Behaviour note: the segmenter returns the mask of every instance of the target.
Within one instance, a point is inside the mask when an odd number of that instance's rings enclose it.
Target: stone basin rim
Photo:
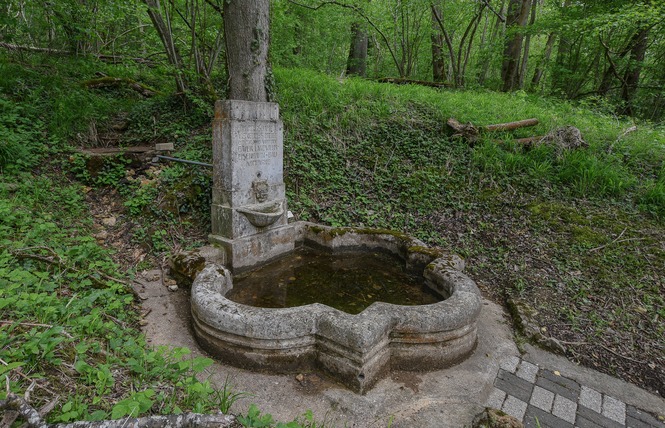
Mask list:
[[[462,259],[430,248],[418,240],[402,233],[375,229],[336,228],[300,222],[293,225],[299,244],[326,248],[335,253],[342,253],[350,249],[385,250],[397,255],[412,269],[422,270],[425,284],[447,299],[436,303],[421,305],[400,305],[376,301],[358,314],[350,314],[320,303],[284,308],[261,308],[234,302],[224,296],[232,287],[232,273],[220,263],[209,263],[196,277],[192,285],[191,304],[194,331],[202,347],[230,364],[253,369],[269,369],[280,372],[294,372],[309,368],[321,369],[353,391],[363,394],[392,368],[427,371],[447,367],[460,361],[472,353],[477,343],[476,321],[482,306],[479,291],[475,283],[461,271],[464,267]]]

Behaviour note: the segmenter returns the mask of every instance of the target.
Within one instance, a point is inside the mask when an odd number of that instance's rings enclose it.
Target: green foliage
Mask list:
[[[6,169],[10,171],[14,171],[29,167],[35,164],[37,157],[37,139],[42,126],[41,122],[26,116],[22,106],[15,104],[0,94],[0,172]]]
[[[628,199],[652,212],[658,212],[660,187],[652,183],[662,175],[662,166],[665,161],[664,134],[641,124],[634,132],[624,135],[628,123],[617,123],[608,117],[565,103],[557,103],[523,93],[497,94],[479,91],[445,92],[415,86],[405,87],[348,79],[343,82],[303,70],[278,70],[279,95],[287,133],[285,141],[285,177],[291,209],[301,218],[327,222],[334,225],[354,224],[410,229],[410,215],[424,215],[433,210],[456,205],[455,194],[464,194],[472,190],[481,191],[486,185],[511,186],[530,193],[533,188],[563,192],[581,197]],[[533,129],[488,136],[479,144],[470,149],[462,140],[448,140],[444,122],[449,117],[477,124],[509,122],[515,118],[536,117],[542,123]],[[536,134],[545,134],[551,130],[568,124],[579,127],[590,148],[571,152],[544,145],[529,150],[518,144],[497,141]]]
[[[0,358],[7,363],[0,373],[0,382],[9,376],[11,392],[24,391],[33,379],[47,379],[49,389],[32,391],[33,405],[39,406],[52,399],[45,391],[57,389],[63,400],[63,407],[48,415],[52,422],[64,422],[138,416],[160,412],[164,413],[229,411],[234,402],[243,396],[227,383],[218,389],[202,376],[213,361],[204,357],[190,358],[188,349],[149,349],[137,329],[137,318],[133,297],[122,283],[103,279],[100,274],[116,277],[118,268],[90,236],[89,223],[80,187],[53,181],[48,175],[37,178],[25,173],[17,177],[20,184],[12,190],[11,199],[4,193],[0,199],[0,301]],[[22,378],[12,374],[18,368],[25,374]],[[63,370],[72,370],[68,377],[61,376]]]
[[[314,428],[318,427],[323,428],[324,424],[319,424],[315,421],[311,410],[309,410],[302,415],[289,422],[275,422],[271,414],[262,414],[258,406],[252,403],[248,409],[247,414],[237,416],[237,420],[243,427],[250,428],[269,428],[273,427],[278,428]]]

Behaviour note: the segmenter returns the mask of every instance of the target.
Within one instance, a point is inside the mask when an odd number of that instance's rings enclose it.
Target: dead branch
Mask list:
[[[524,127],[534,126],[539,123],[538,119],[534,118],[499,124],[494,124],[478,127],[471,123],[463,124],[454,118],[448,118],[447,125],[452,132],[452,137],[462,137],[471,145],[475,144],[478,140],[481,132],[510,131]],[[523,143],[530,143],[528,140]]]
[[[30,327],[40,327],[53,328],[54,326],[50,324],[34,323],[22,322],[18,322],[10,320],[0,320],[0,324],[5,324],[18,325]],[[73,337],[63,329],[61,333],[64,336],[68,338],[73,339]]]
[[[72,56],[81,55],[78,53],[61,49],[49,48],[34,46],[19,45],[5,42],[0,42],[0,48],[4,48],[11,51],[19,51],[41,53],[52,55],[59,55]],[[140,64],[144,64],[148,66],[155,66],[154,62],[147,58],[133,57],[126,57],[117,55],[99,54],[91,54],[90,55],[99,59],[104,62],[117,63],[124,61],[131,61]]]
[[[82,421],[65,424],[49,424],[43,420],[43,416],[24,399],[13,393],[8,393],[6,400],[0,400],[0,411],[14,411],[24,418],[28,428],[195,428],[229,428],[237,425],[235,417],[231,415],[217,414],[207,415],[203,414],[187,413],[179,415],[169,415],[163,416],[159,415],[136,418],[125,418],[116,420],[94,421]]]
[[[91,89],[106,87],[119,87],[125,85],[145,97],[149,98],[159,93],[158,91],[138,82],[128,78],[118,78],[105,76],[101,78],[88,80],[82,83],[86,88]]]
[[[538,119],[534,118],[522,120],[511,122],[498,124],[488,125],[484,126],[482,130],[491,132],[496,131],[511,131],[519,128],[526,127],[535,126],[539,123]]]
[[[51,48],[47,48],[31,46],[18,45],[4,42],[0,42],[0,47],[10,50],[16,51],[20,51],[37,52],[50,54],[67,55],[75,55],[72,52],[65,50]]]
[[[403,78],[394,78],[384,77],[377,79],[377,82],[382,83],[389,83],[401,85],[406,84],[413,84],[430,87],[439,88],[446,87],[451,88],[455,86],[449,83],[439,82],[434,82],[418,80]]]
[[[87,274],[82,272],[74,267],[69,265],[58,256],[57,260],[53,257],[48,257],[35,254],[22,252],[22,250],[15,251],[11,251],[12,255],[20,259],[30,259],[40,261],[55,266],[57,266],[65,270],[69,270],[75,273],[84,275],[94,283],[98,287],[104,288],[108,285],[101,280],[96,276],[101,277],[109,281],[112,281],[124,285],[127,291],[131,292],[137,300],[141,300],[141,297],[129,282],[116,278],[99,271],[93,271]],[[54,254],[56,253],[49,249]]]

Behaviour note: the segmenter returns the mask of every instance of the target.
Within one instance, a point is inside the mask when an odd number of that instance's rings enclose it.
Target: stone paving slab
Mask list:
[[[487,401],[487,406],[499,409],[523,422],[525,427],[556,428],[574,427],[587,428],[665,428],[665,422],[646,411],[629,404],[614,396],[612,391],[600,391],[596,388],[581,383],[554,370],[539,367],[537,363],[518,357],[510,356],[500,363],[500,369],[494,383],[494,387]]]

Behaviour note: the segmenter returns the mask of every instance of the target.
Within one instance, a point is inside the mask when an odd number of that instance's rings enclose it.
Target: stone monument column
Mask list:
[[[279,105],[274,103],[233,100],[216,101],[213,125],[213,169],[212,232],[209,238],[211,243],[223,247],[225,254],[225,263],[235,273],[260,265],[293,250],[295,238],[293,228],[288,225],[285,189],[283,178],[283,124],[279,117]]]

